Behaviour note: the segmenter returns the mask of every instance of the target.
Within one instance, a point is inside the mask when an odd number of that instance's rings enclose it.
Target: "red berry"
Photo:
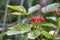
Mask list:
[[[39,20],[41,22],[45,22],[45,19],[42,17],[40,17]]]
[[[60,14],[60,10],[55,10],[52,12],[57,12],[55,13]]]
[[[35,22],[44,22],[46,20],[42,17],[40,17],[34,16],[36,17],[32,17],[30,21],[34,23]]]
[[[40,17],[35,17],[37,16],[33,17],[32,17],[30,21],[33,22],[37,22],[39,18]]]
[[[56,14],[60,14],[60,10],[55,11],[58,13]]]
[[[60,13],[60,10],[57,10],[58,13]]]

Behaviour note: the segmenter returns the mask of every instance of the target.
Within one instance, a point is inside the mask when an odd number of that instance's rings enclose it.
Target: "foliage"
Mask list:
[[[54,10],[59,10],[59,6],[60,6],[60,4],[58,3],[49,4],[49,5],[47,5],[44,7],[41,8],[41,5],[38,4],[37,5],[35,5],[29,8],[27,13],[27,9],[25,9],[25,7],[23,7],[22,5],[19,5],[19,6],[7,5],[7,7],[8,7],[16,11],[9,14],[12,14],[16,16],[17,15],[17,16],[27,16],[27,17],[30,17],[26,19],[29,19],[28,22],[30,22],[27,24],[27,23],[19,23],[10,27],[9,30],[7,30],[5,33],[0,35],[0,38],[2,38],[3,35],[3,40],[7,40],[8,37],[6,36],[17,35],[18,37],[17,37],[17,40],[28,40],[28,39],[33,39],[33,40],[36,40],[37,39],[37,40],[59,40],[60,39],[59,37],[60,37],[59,35],[60,35],[60,17],[58,15],[59,15],[57,11],[56,13],[55,12],[53,12]],[[38,11],[41,8],[41,10],[44,15],[42,18],[41,15],[37,17],[32,17],[33,20],[32,21],[34,21],[34,22],[29,21],[31,20],[31,17],[30,16],[33,16],[31,14],[34,14],[34,12]],[[47,13],[50,14],[50,12],[55,13],[55,15],[54,16],[56,19],[54,20],[53,18],[46,18],[46,16],[45,15],[47,15],[48,16]],[[51,34],[49,33],[51,30],[53,31],[54,30],[54,32]],[[53,20],[55,23],[50,22],[49,20]],[[50,15],[50,17],[53,17]],[[52,28],[54,28],[52,29]],[[52,35],[52,34],[54,34]],[[44,22],[43,21],[44,21]],[[47,22],[48,21],[48,22]],[[42,36],[42,37],[41,37]]]
[[[46,13],[50,12],[54,10],[58,10],[60,5],[58,4],[60,3],[53,3],[55,4],[51,4],[46,6],[42,8],[42,12],[45,13]]]
[[[7,5],[7,7],[8,7],[15,10],[20,11],[18,12],[14,12],[10,14],[19,15],[28,15],[36,11],[40,8],[40,5],[38,4],[28,9],[28,14],[26,10],[23,6],[15,6]],[[37,8],[37,9],[36,10],[36,8]],[[20,13],[19,14],[19,12],[20,12]]]
[[[60,18],[58,17],[58,19],[57,19],[57,15],[56,18],[57,20],[56,21],[52,19],[50,19],[48,18],[48,19],[46,17],[44,17],[45,18],[44,20],[45,22],[38,22],[39,20],[41,21],[41,20],[43,20],[43,19],[40,19],[39,15],[38,17],[35,17],[33,19],[34,22],[31,22],[31,23],[27,24],[26,23],[22,23],[15,25],[10,28],[11,29],[6,32],[7,35],[18,35],[19,34],[21,36],[21,40],[24,40],[25,39],[28,40],[28,39],[34,39],[34,40],[37,39],[38,40],[41,39],[42,40],[41,38],[38,37],[41,36],[41,34],[43,39],[46,39],[46,40],[58,40],[57,37],[55,35],[59,35],[58,33],[56,34],[58,28],[59,29],[60,28],[60,25],[59,25],[60,24]],[[18,12],[15,12],[15,13],[10,13],[14,15],[22,16],[19,14],[19,11],[21,14],[26,15],[27,14],[27,16],[29,16],[29,14],[32,14],[33,13],[34,14],[35,11],[37,11],[40,8],[40,5],[38,4],[30,8],[29,8],[28,13],[25,8],[22,6],[19,7],[19,6],[11,6],[11,5],[8,5],[8,7],[17,11],[18,11]],[[42,12],[46,14],[46,13],[53,12],[53,10],[58,10],[59,9],[59,3],[54,3],[54,4],[51,4],[44,7],[42,7]],[[54,24],[50,22],[45,21],[48,20],[48,19],[51,20],[55,21],[56,24]],[[49,33],[50,30],[54,30],[54,32],[53,35],[52,35]],[[21,36],[22,33],[24,35],[24,37],[23,36]],[[18,40],[20,40],[19,38],[20,38],[20,37],[18,37]],[[45,30],[44,28],[46,28]],[[52,27],[53,29],[51,29]],[[55,14],[58,15],[58,14]],[[35,10],[35,9],[37,9]],[[46,29],[48,29],[46,30]],[[47,31],[47,30],[49,30]],[[10,33],[12,33],[10,34]],[[27,34],[25,35],[25,34]],[[15,8],[14,7],[15,7]],[[31,12],[31,13],[30,12]],[[45,19],[46,19],[46,20]],[[50,29],[50,30],[49,29]],[[25,37],[25,38],[24,37]],[[27,38],[27,39],[26,38]]]

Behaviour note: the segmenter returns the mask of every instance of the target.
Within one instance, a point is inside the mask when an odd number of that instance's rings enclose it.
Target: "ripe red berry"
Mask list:
[[[33,23],[36,22],[44,22],[46,20],[42,17],[40,17],[34,16],[36,17],[32,17],[30,21]]]
[[[42,17],[40,17],[39,20],[41,22],[45,22],[45,19]]]
[[[60,10],[55,10],[52,12],[57,12],[55,13],[60,14]]]
[[[37,16],[33,17],[32,17],[30,21],[33,22],[37,22],[39,18],[40,17],[35,17]]]

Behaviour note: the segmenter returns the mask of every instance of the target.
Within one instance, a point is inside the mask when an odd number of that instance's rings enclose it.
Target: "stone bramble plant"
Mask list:
[[[38,4],[36,5],[31,7],[31,8],[28,9],[28,13],[26,10],[23,6],[19,5],[21,6],[17,6],[7,5],[7,7],[8,7],[17,11],[18,12],[12,12],[11,14],[19,16],[24,16],[25,15],[29,17],[28,20],[29,18],[29,24],[27,23],[20,23],[13,26],[9,28],[9,30],[4,33],[7,34],[9,36],[14,35],[18,35],[17,40],[60,40],[59,36],[60,38],[60,12],[59,7],[60,7],[59,3],[54,3],[49,5],[48,5],[44,7],[42,7],[42,10],[41,10],[44,15],[45,16],[40,17],[42,16],[36,16],[38,15],[34,16],[32,15],[32,17],[30,17],[31,15],[30,14],[34,14],[34,11],[35,13],[38,9],[39,11],[40,5]],[[23,36],[22,37],[22,35],[23,35]]]

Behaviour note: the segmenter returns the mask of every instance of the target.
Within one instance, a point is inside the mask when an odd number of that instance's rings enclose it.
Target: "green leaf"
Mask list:
[[[40,26],[52,28],[56,28],[57,27],[53,24],[51,23],[42,23],[44,24],[40,24],[42,25]]]
[[[28,32],[28,37],[29,39],[33,39],[37,38],[40,34],[41,28],[37,28],[36,30],[32,31],[29,33]]]
[[[19,6],[7,5],[7,7],[8,7],[15,10],[19,11],[23,11],[22,7],[21,9],[20,7],[21,6]]]
[[[58,18],[57,20],[58,24],[57,22],[58,25],[58,28],[60,28],[60,18]]]
[[[8,32],[7,30],[5,34],[9,35],[8,36],[20,34],[24,34],[26,31],[20,31],[12,30],[8,30]]]
[[[58,40],[52,35],[51,35],[47,32],[43,30],[42,29],[41,34],[47,38],[49,40],[49,39],[52,40]]]
[[[24,7],[20,5],[20,8],[22,8],[24,12],[27,12],[25,8]]]
[[[11,27],[10,29],[20,31],[24,32],[28,32],[31,31],[31,27],[33,27],[29,24],[21,23],[22,24],[18,24]]]
[[[41,6],[38,4],[34,6],[33,6],[28,9],[28,13],[30,14],[40,9]]]
[[[49,39],[50,39],[54,36],[51,35],[47,32],[43,30],[42,32],[41,30],[41,34]]]
[[[16,35],[18,36],[17,39],[18,40],[28,40],[27,35],[27,34],[26,32],[23,36],[21,35]]]
[[[44,13],[53,12],[51,11],[55,10],[59,9],[59,5],[60,7],[59,3],[55,3],[48,5],[42,8],[42,12]]]
[[[15,12],[14,12],[10,14],[20,16],[23,15],[29,15],[27,13]]]
[[[18,6],[8,5],[6,6],[17,11],[21,12],[23,14],[28,14],[23,6]]]
[[[56,17],[46,17],[46,19],[51,19],[55,21],[56,21]]]

